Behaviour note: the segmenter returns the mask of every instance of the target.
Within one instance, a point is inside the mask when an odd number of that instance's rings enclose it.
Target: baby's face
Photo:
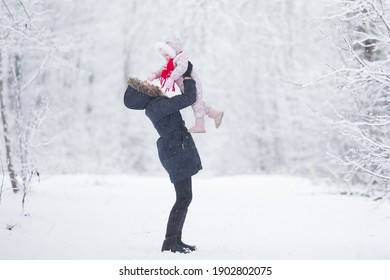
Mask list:
[[[161,51],[161,53],[163,56],[167,61],[171,59],[170,55],[169,55],[163,51]]]

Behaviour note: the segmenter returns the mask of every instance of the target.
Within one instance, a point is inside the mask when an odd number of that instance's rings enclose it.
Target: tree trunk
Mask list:
[[[9,126],[6,112],[5,103],[5,96],[4,91],[5,93],[5,88],[3,83],[4,77],[3,72],[0,76],[0,101],[1,117],[3,128],[4,140],[6,152],[7,165],[8,173],[9,174],[12,188],[15,193],[19,191],[19,188],[16,179],[16,174],[12,159],[11,142],[10,135],[8,130]],[[3,60],[2,59],[2,54],[0,51],[0,66],[2,67]]]
[[[22,76],[22,57],[20,54],[16,54],[11,58],[15,59],[12,61],[14,70],[14,78],[13,80],[14,84],[13,88],[14,92],[10,95],[14,97],[14,106],[16,114],[16,120],[15,127],[16,135],[18,139],[18,145],[19,149],[18,153],[19,155],[20,165],[19,174],[23,183],[22,184],[23,190],[27,189],[26,188],[28,173],[28,164],[27,160],[28,156],[28,148],[25,130],[23,127],[24,120],[21,99],[21,92],[20,92]]]

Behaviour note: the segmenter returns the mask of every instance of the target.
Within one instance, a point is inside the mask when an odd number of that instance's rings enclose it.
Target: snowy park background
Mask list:
[[[388,199],[390,172],[389,61],[390,21],[388,1],[373,0],[271,1],[241,0],[190,1],[114,0],[110,1],[34,0],[10,1],[0,1],[0,108],[0,259],[361,259],[390,259],[390,247],[385,234],[390,230],[390,205]],[[199,251],[183,256],[159,252],[169,211],[174,201],[174,190],[158,159],[155,143],[158,136],[143,112],[128,111],[122,103],[128,75],[143,79],[164,62],[154,47],[155,43],[172,34],[179,35],[203,83],[205,101],[225,111],[223,123],[217,131],[208,120],[206,134],[194,135],[204,168],[194,179],[194,198],[185,228],[185,239],[199,246]],[[182,112],[188,126],[195,120],[189,107]]]

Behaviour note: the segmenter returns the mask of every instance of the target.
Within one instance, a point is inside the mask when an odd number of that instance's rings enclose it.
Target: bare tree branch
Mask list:
[[[21,87],[20,92],[23,92],[29,86],[37,79],[41,72],[47,64],[48,61],[51,56],[54,52],[55,51],[54,49],[49,53],[48,53],[42,61],[37,71],[35,71],[34,75]]]
[[[350,43],[347,38],[346,38],[344,34],[343,35],[339,27],[334,23],[334,24],[340,35],[341,36],[348,47],[350,52],[351,52],[357,61],[364,67],[366,67],[365,63],[362,61],[353,49]]]
[[[9,14],[13,21],[15,21],[15,19],[10,10],[8,6],[5,1],[6,0],[2,0],[2,2],[6,8]]]
[[[372,1],[368,0],[366,1],[368,2],[370,6],[371,5],[386,27],[387,29],[388,34],[390,37],[390,26],[387,22],[385,18],[383,16],[383,12],[382,14],[383,8],[383,6],[381,0],[380,2],[382,6],[382,10],[381,12],[378,8]]]
[[[373,176],[383,179],[387,181],[390,181],[390,177],[379,174],[368,169],[362,166],[355,162],[348,159],[342,159],[339,157],[335,156],[331,154],[327,154],[328,156],[337,160],[345,164],[346,165],[352,166],[357,168]]]
[[[18,0],[18,1],[23,8],[23,9],[29,20],[31,23],[31,18],[28,12],[27,11],[25,6],[21,0]]]

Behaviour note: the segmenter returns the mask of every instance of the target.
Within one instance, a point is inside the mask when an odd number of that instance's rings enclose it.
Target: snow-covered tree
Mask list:
[[[1,54],[0,101],[2,125],[2,132],[6,153],[0,156],[5,156],[8,169],[8,174],[11,180],[12,189],[16,192],[21,189],[26,194],[30,181],[34,176],[39,175],[37,163],[37,147],[43,143],[37,142],[36,134],[45,117],[48,101],[43,86],[42,74],[49,65],[51,57],[58,49],[59,44],[52,33],[44,25],[53,12],[47,11],[47,5],[39,1],[23,1],[1,1],[0,6],[0,20]]]
[[[331,153],[332,157],[343,167],[343,175],[346,180],[355,183],[365,184],[370,191],[378,190],[389,191],[390,169],[390,143],[389,139],[390,127],[390,118],[389,114],[390,104],[390,26],[389,3],[379,0],[352,0],[348,1],[334,1],[334,9],[331,18],[338,32],[340,42],[334,44],[345,53],[345,66],[334,70],[335,76],[335,86],[339,89],[343,106],[331,105],[334,110],[336,118],[330,122],[343,134],[343,141],[340,145],[338,154]]]

